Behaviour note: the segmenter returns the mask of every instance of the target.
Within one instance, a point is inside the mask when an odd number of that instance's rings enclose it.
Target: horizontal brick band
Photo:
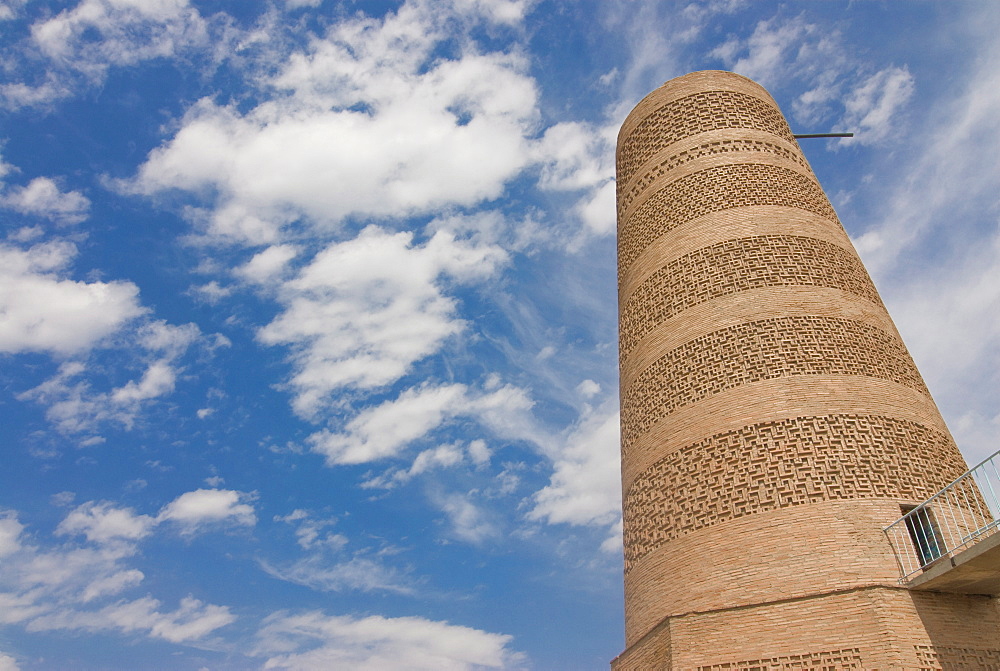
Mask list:
[[[759,423],[708,437],[665,456],[639,475],[623,497],[625,573],[641,558],[672,539],[704,527],[769,510],[827,500],[871,498],[925,499],[959,476],[967,469],[948,435],[914,422],[876,415],[826,415]]]
[[[719,392],[761,380],[798,375],[853,375],[884,379],[927,393],[924,383],[903,344],[896,336],[866,323],[847,319],[824,317],[781,317],[750,322],[719,330],[693,340],[666,353],[640,374],[629,388],[622,390],[622,446],[625,453],[634,440],[656,422],[676,409],[696,402]]]
[[[867,668],[863,662],[860,649],[856,648],[817,652],[811,652],[750,660],[744,660],[699,666],[696,671],[775,671],[789,669],[836,669],[837,671]]]
[[[740,128],[765,131],[794,142],[792,134],[780,111],[770,103],[748,94],[731,91],[706,91],[693,94],[669,103],[650,113],[620,142],[617,157],[617,178],[619,183],[626,183],[640,166],[662,149],[679,140],[705,131],[729,128]]]
[[[619,215],[624,214],[637,197],[648,187],[671,171],[692,161],[726,154],[751,152],[772,154],[782,159],[796,163],[811,173],[811,168],[799,152],[772,142],[756,139],[745,139],[735,138],[709,141],[667,156],[653,165],[643,174],[635,180],[627,190],[624,182],[617,182],[618,197],[617,201]]]
[[[686,222],[709,213],[746,206],[775,205],[801,208],[839,223],[833,209],[819,185],[810,177],[787,168],[758,163],[740,163],[720,166],[693,173],[672,182],[652,195],[619,227],[618,264],[620,275],[632,264],[646,246],[665,233]]]
[[[772,286],[818,286],[845,290],[881,306],[881,301],[873,284],[857,256],[843,248],[825,241],[799,236],[759,236],[728,241],[707,247],[674,260],[649,277],[632,295],[623,307],[619,322],[620,334],[620,360],[624,361],[638,342],[659,324],[688,308],[708,300],[757,288]]]

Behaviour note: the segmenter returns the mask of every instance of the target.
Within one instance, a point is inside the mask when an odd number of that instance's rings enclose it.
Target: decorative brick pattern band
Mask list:
[[[864,669],[859,648],[807,653],[801,654],[700,666],[697,671],[780,671],[806,669],[812,669],[826,671],[836,671],[852,669]]]
[[[704,215],[743,206],[775,205],[800,208],[839,223],[834,210],[820,187],[812,178],[787,168],[765,164],[744,164],[718,166],[685,176],[667,185],[651,196],[619,227],[618,256],[619,277],[651,242],[681,224]]]
[[[732,128],[740,128],[764,131],[794,142],[792,134],[780,111],[770,103],[748,94],[729,91],[706,91],[691,95],[669,103],[649,114],[632,131],[620,145],[617,157],[617,178],[619,183],[626,183],[640,166],[662,149],[679,140],[705,131]]]
[[[903,344],[897,337],[869,324],[857,321],[830,317],[784,317],[749,322],[710,333],[671,350],[642,372],[630,387],[623,391],[622,449],[625,454],[635,439],[674,410],[725,390],[762,380],[799,375],[854,375],[884,379],[927,393],[924,383]]]
[[[690,149],[673,154],[654,166],[638,179],[626,193],[622,193],[626,186],[624,182],[617,182],[619,215],[624,213],[641,192],[675,168],[698,159],[737,152],[746,152],[767,153],[798,164],[811,174],[811,169],[806,161],[799,153],[774,143],[752,139],[727,139],[703,143]]]
[[[915,647],[921,671],[939,671],[943,669],[981,670],[986,669],[996,670],[1000,668],[1000,649],[976,649],[937,647],[919,645]]]
[[[624,523],[625,570],[627,575],[636,561],[676,537],[729,520],[784,507],[831,500],[867,498],[892,498],[921,501],[962,474],[967,467],[948,435],[914,422],[873,415],[826,415],[759,423],[712,436],[669,454],[642,473],[624,495]]]
[[[732,240],[703,248],[674,260],[646,279],[626,301],[619,320],[620,358],[623,362],[641,338],[661,323],[688,308],[712,299],[752,289],[776,286],[813,286],[842,289],[881,306],[881,300],[863,265],[853,252],[823,240],[800,236],[759,236]]]

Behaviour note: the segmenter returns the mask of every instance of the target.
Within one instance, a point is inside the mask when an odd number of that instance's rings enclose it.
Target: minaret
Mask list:
[[[882,528],[965,472],[966,465],[866,271],[774,100],[756,83],[730,72],[707,71],[676,78],[645,97],[624,121],[617,148],[619,300],[626,649],[612,664],[613,669],[892,669],[1000,667],[1000,611],[993,597],[915,592],[900,584],[898,563]]]

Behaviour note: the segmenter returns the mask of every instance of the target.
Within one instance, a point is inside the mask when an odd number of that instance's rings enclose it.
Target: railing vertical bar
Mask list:
[[[949,491],[945,496],[948,517],[951,521],[949,528],[949,533],[948,548],[955,547],[956,539],[960,539],[961,526],[956,518],[956,508],[960,508],[957,504],[957,498],[953,498],[953,493]]]
[[[976,522],[975,516],[972,510],[972,507],[968,500],[963,481],[961,488],[962,497],[965,501],[966,505],[962,508],[963,512],[963,518],[966,513],[972,517],[972,522],[970,534],[974,531],[979,528],[978,524]]]
[[[988,473],[988,469],[983,468],[986,473],[987,484],[991,495],[991,515],[995,521],[1000,513],[1000,502],[994,489],[993,484],[994,478],[1000,484],[1000,472],[997,468],[997,463],[996,459],[992,458],[986,463],[992,468],[995,477],[991,478]]]
[[[975,483],[979,496],[972,496],[976,502],[976,509],[978,510],[980,518],[977,523],[975,530],[977,532],[985,528],[991,515],[989,513],[988,508],[985,508],[986,504],[985,498],[982,493],[982,488],[976,477],[977,473],[973,472],[971,479],[973,483]]]

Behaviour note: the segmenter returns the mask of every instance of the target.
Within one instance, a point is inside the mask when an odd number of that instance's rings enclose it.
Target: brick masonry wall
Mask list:
[[[896,561],[881,529],[900,515],[900,505],[918,503],[962,473],[967,467],[841,224],[773,100],[760,86],[733,73],[699,72],[673,80],[643,99],[622,125],[618,147],[619,324],[622,407],[622,472],[626,577],[626,649],[614,668],[882,668],[906,661],[906,669],[999,653],[983,641],[999,640],[995,601],[964,597],[928,601],[898,587]],[[940,628],[975,607],[995,613],[971,637],[929,632],[924,620]],[[899,632],[888,614],[897,614],[919,633]]]

